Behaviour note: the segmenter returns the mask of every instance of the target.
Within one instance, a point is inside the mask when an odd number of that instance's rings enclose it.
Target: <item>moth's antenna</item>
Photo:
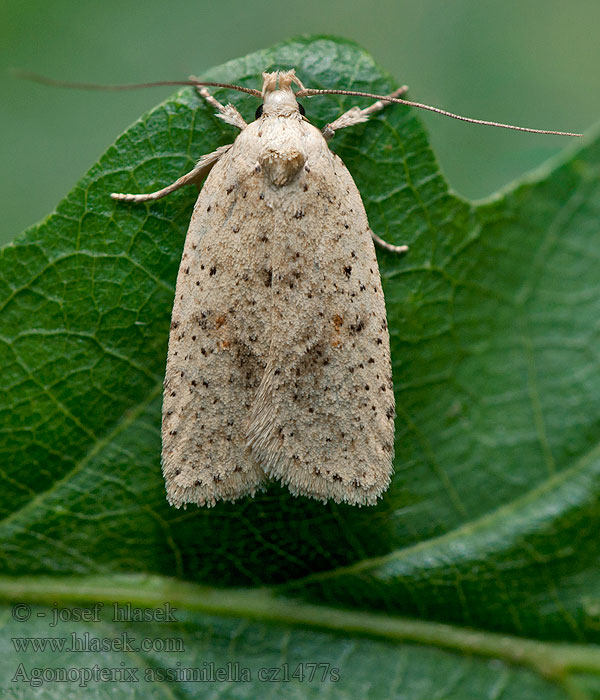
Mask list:
[[[471,123],[508,129],[532,133],[576,137],[581,137],[582,133],[575,133],[551,130],[536,129],[491,121],[484,120],[458,115],[443,109],[413,101],[403,99],[357,91],[328,89],[317,89],[305,88],[295,93],[297,97],[330,94],[338,94],[362,97],[368,97],[372,99],[398,103],[430,111],[459,120]]]
[[[17,77],[41,84],[57,87],[75,89],[118,91],[163,86],[196,86],[217,87],[231,89],[252,95],[262,100],[262,93],[258,90],[232,84],[209,81],[188,80],[176,81],[160,81],[131,84],[119,84],[105,85],[93,83],[56,80],[36,73],[14,69],[10,72]],[[304,88],[296,92],[296,97],[337,94],[362,97],[402,104],[413,107],[426,110],[462,121],[481,125],[490,126],[537,134],[582,137],[581,133],[566,132],[562,131],[538,129],[479,119],[459,115],[440,108],[409,100],[359,91],[328,89],[320,89]]]
[[[262,94],[259,90],[231,84],[216,82],[194,80],[176,81],[160,81],[144,83],[107,85],[83,82],[76,82],[57,80],[38,74],[13,68],[11,72],[17,77],[34,82],[55,87],[74,89],[99,90],[115,91],[137,89],[164,86],[196,86],[219,87],[232,89],[252,95],[262,99]]]

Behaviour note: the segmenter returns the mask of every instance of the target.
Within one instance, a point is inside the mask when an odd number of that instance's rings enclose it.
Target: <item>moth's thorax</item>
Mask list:
[[[259,132],[260,147],[258,152],[257,163],[266,178],[276,187],[280,187],[293,181],[306,163],[308,156],[305,133],[300,122],[293,117],[286,117],[282,116],[272,117],[266,116],[263,120]]]
[[[327,145],[321,133],[304,119],[292,88],[292,83],[304,88],[294,73],[294,70],[263,73],[263,87],[262,91],[263,103],[261,116],[240,134],[234,146],[234,153],[250,155],[254,174],[260,173],[273,188],[277,189],[294,182],[303,168],[309,169],[309,161]]]
[[[263,118],[276,117],[280,116],[301,119],[298,103],[292,90],[289,88],[275,90],[268,92],[264,95],[263,108]]]
[[[264,177],[269,184],[277,188],[292,183],[304,167],[310,167],[310,162],[316,160],[323,150],[328,151],[328,147],[320,131],[309,123],[297,111],[292,115],[262,116],[250,124],[237,138],[231,153],[232,158],[238,163],[244,163],[248,171],[248,177]]]

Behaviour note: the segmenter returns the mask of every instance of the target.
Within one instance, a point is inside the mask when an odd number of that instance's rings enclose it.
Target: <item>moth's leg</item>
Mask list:
[[[371,235],[375,243],[384,249],[396,253],[404,253],[408,251],[408,246],[404,245],[396,246],[388,243],[373,232],[371,231]]]
[[[210,94],[209,90],[205,87],[197,86],[196,89],[199,95],[218,111],[217,116],[224,121],[242,130],[246,128],[247,124],[237,109],[232,104],[223,105]],[[191,76],[190,79],[195,80],[195,76]]]
[[[190,184],[195,184],[199,186],[208,173],[217,161],[230,149],[232,144],[218,147],[214,152],[202,156],[194,168],[174,182],[163,189],[151,193],[143,194],[133,194],[111,193],[111,197],[117,200],[131,202],[140,202],[157,200],[175,191],[183,186]]]
[[[333,122],[326,125],[322,130],[322,134],[327,141],[334,137],[335,131],[367,121],[370,115],[379,111],[392,103],[386,102],[382,100],[378,100],[366,108],[361,109],[357,106],[352,107],[351,109],[344,113]],[[408,89],[407,85],[402,87],[390,94],[389,97],[398,98],[405,94]]]

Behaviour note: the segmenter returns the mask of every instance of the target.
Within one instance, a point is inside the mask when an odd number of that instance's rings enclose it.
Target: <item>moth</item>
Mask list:
[[[470,121],[526,131],[542,131],[466,118],[401,98],[406,87],[384,97],[351,91],[306,89],[293,70],[263,73],[262,90],[191,81],[223,120],[241,130],[234,142],[200,158],[194,169],[164,189],[148,194],[111,194],[113,198],[127,202],[154,201],[187,184],[202,185],[191,219],[177,278],[164,386],[162,429],[162,466],[169,503],[178,507],[193,504],[208,506],[254,494],[275,478],[293,494],[361,506],[374,504],[389,486],[393,468],[395,407],[385,303],[373,241],[394,252],[405,252],[406,246],[390,246],[370,230],[360,193],[341,159],[327,145],[337,130],[362,122],[389,102],[409,104]],[[331,92],[379,98],[367,108],[354,107],[320,130],[309,122],[297,97]],[[232,105],[222,105],[205,89],[212,84],[246,91],[262,99],[254,121],[248,124]]]
[[[193,171],[159,192],[143,195],[112,194],[115,199],[137,202],[157,199],[186,184],[204,182],[192,214],[177,279],[164,386],[162,433],[162,466],[170,504],[214,505],[217,500],[234,500],[263,488],[270,477],[281,481],[293,494],[357,505],[373,504],[390,483],[394,450],[394,397],[385,306],[373,239],[358,189],[342,161],[326,144],[338,129],[364,121],[385,104],[381,101],[365,109],[354,108],[321,131],[309,122],[291,87],[295,84],[304,89],[293,70],[263,74],[262,103],[250,125],[232,105],[222,106],[203,88],[200,92],[215,107],[223,120],[241,129],[236,141],[202,157]]]

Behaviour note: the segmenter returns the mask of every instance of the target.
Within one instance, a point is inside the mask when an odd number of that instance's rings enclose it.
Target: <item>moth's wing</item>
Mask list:
[[[266,369],[252,410],[249,439],[253,454],[267,473],[281,480],[294,493],[325,501],[331,499],[359,505],[372,504],[389,485],[392,469],[394,434],[394,398],[385,307],[378,266],[368,224],[358,190],[343,163],[326,148],[308,160],[309,172],[302,171],[293,198],[280,191],[271,204],[277,215],[276,244],[271,251],[273,304],[272,315],[273,332]]]
[[[169,503],[178,506],[185,504],[212,505],[218,500],[236,500],[261,488],[267,478],[246,445],[248,418],[264,370],[270,332],[263,325],[270,320],[270,304],[265,292],[265,276],[270,264],[263,249],[255,244],[256,228],[248,225],[245,207],[239,206],[243,196],[238,171],[227,153],[213,168],[198,198],[190,224],[178,276],[172,318],[164,391],[162,437],[163,446],[162,461]]]

